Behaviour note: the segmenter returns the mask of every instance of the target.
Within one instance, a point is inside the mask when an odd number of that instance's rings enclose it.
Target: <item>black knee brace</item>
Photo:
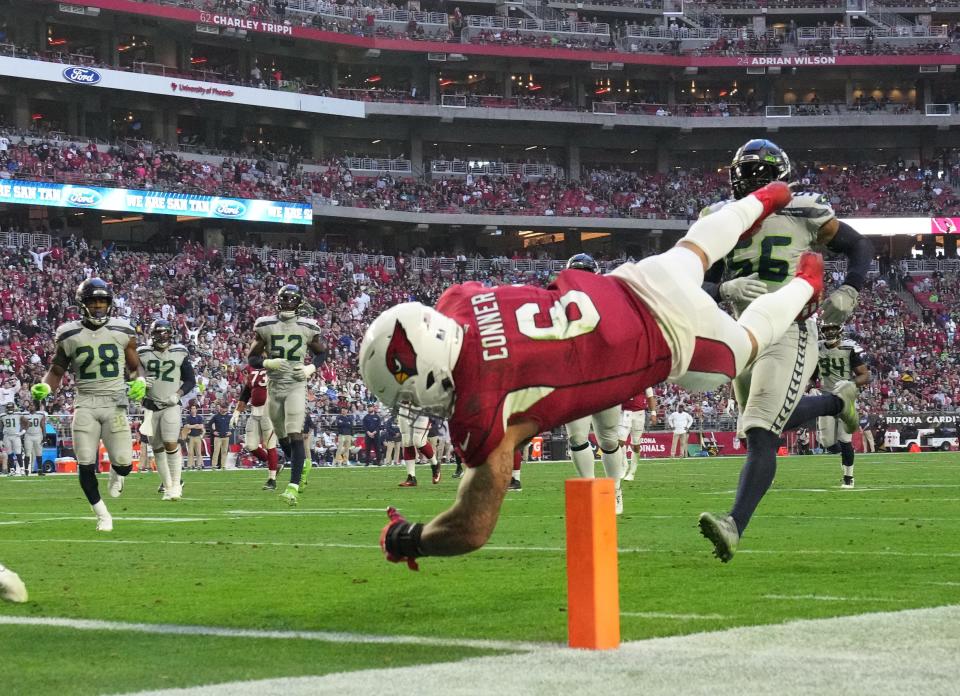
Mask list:
[[[576,452],[581,451],[586,449],[590,447],[589,441],[583,443],[580,445],[570,445],[570,450]]]
[[[620,450],[620,446],[618,445],[617,447],[612,450],[608,450],[604,449],[601,446],[601,451],[605,454],[613,454]]]
[[[90,504],[94,505],[102,499],[99,493],[96,475],[96,465],[78,465],[78,475],[80,484],[85,496]]]
[[[115,464],[112,464],[112,468],[119,476],[125,477],[132,472],[132,465],[123,466],[119,466]]]

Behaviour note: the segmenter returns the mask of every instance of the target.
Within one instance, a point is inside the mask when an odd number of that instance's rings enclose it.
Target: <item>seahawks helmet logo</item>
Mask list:
[[[404,328],[401,323],[397,321],[391,338],[386,350],[385,358],[388,371],[393,375],[398,384],[403,384],[412,376],[417,375],[416,362],[416,354],[412,345],[408,338]]]

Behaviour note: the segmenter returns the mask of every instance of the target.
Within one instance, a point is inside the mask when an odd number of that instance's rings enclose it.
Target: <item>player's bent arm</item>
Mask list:
[[[500,509],[512,476],[515,451],[519,445],[537,434],[538,426],[530,420],[508,426],[501,442],[488,457],[484,464],[467,470],[458,490],[457,499],[453,506],[436,517],[424,527],[419,545],[423,556],[446,556],[464,554],[480,548],[488,541],[496,525]]]
[[[131,374],[144,379],[146,378],[146,374],[137,352],[138,345],[135,338],[131,338],[125,348],[125,360],[127,368]]]
[[[872,381],[872,375],[869,370],[869,368],[864,364],[854,367],[854,383],[861,389]]]
[[[825,246],[832,251],[843,254],[848,257],[848,267],[846,275],[843,281],[843,285],[849,285],[859,292],[865,283],[873,256],[873,248],[869,240],[846,223],[840,221],[836,218],[832,218],[821,226],[818,234],[817,243]]]
[[[321,338],[319,335],[315,335],[308,345],[313,357],[312,362],[315,367],[318,368],[326,361],[328,354],[326,343]]]
[[[70,363],[70,359],[66,354],[62,346],[58,344],[51,365],[41,381],[43,383],[49,386],[51,393],[55,393],[60,386],[64,375]]]
[[[196,387],[196,377],[194,369],[191,363],[186,359],[181,363],[180,376],[181,385],[179,392],[181,395],[190,393]]]
[[[263,367],[264,355],[266,348],[265,343],[258,334],[253,342],[248,352],[247,361],[250,366],[254,368],[259,369]]]

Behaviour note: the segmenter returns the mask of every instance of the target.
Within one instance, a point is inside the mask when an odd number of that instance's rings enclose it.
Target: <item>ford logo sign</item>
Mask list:
[[[246,206],[239,201],[233,200],[221,200],[216,206],[214,210],[214,214],[221,217],[226,217],[230,218],[239,217],[245,214],[246,210]]]
[[[72,83],[86,85],[93,85],[99,83],[102,79],[99,71],[84,67],[70,67],[64,70],[62,74],[65,80]]]
[[[66,197],[67,202],[72,206],[85,207],[96,206],[102,199],[102,195],[95,190],[87,188],[74,188],[69,191]]]

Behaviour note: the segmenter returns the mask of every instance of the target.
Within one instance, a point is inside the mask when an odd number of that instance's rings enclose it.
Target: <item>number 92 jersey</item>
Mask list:
[[[166,405],[168,399],[177,393],[181,384],[181,366],[189,354],[187,348],[180,344],[173,344],[163,351],[159,351],[151,346],[140,346],[137,351],[146,375],[147,389],[146,396],[159,404]]]
[[[125,363],[125,350],[131,339],[136,337],[136,332],[127,321],[112,317],[105,325],[94,330],[85,326],[79,321],[66,322],[57,328],[55,343],[66,357],[75,380],[77,397],[75,406],[89,406],[102,405],[102,397],[115,398],[118,405],[126,404]]]
[[[742,277],[757,273],[759,279],[765,283],[769,292],[773,292],[794,278],[798,259],[803,252],[809,250],[816,242],[820,228],[836,216],[826,197],[820,193],[794,193],[791,204],[766,218],[761,224],[760,231],[751,238],[740,241],[725,259],[728,274],[734,277]],[[704,209],[701,213],[701,217],[717,210],[732,201],[720,201]],[[736,302],[735,309],[738,316],[748,304]]]
[[[672,354],[650,310],[625,283],[611,276],[599,276],[576,269],[562,272],[548,288],[511,285],[490,288],[474,281],[450,287],[435,308],[465,328],[462,348],[453,373],[456,396],[449,427],[451,440],[468,466],[481,465],[500,442],[508,425],[521,419],[532,419],[544,431],[623,402],[647,387],[665,380],[671,370]]]
[[[319,325],[313,320],[297,316],[284,321],[274,314],[257,319],[254,326],[255,332],[265,345],[267,358],[281,358],[287,360],[280,369],[271,371],[268,376],[268,381],[271,386],[289,386],[302,383],[294,379],[292,373],[297,366],[303,364],[308,350],[308,346],[321,332]]]

